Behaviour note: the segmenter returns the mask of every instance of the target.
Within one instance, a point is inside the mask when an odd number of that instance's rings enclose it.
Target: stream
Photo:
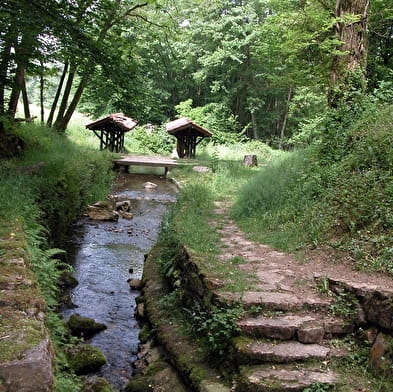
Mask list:
[[[131,201],[131,211],[134,217],[131,221],[120,217],[118,222],[98,222],[84,218],[76,224],[71,242],[70,257],[75,270],[74,275],[79,283],[70,293],[74,308],[68,308],[63,311],[64,318],[68,319],[71,314],[77,313],[83,316],[92,318],[106,325],[107,329],[97,334],[87,342],[101,349],[108,361],[97,375],[105,377],[115,389],[121,390],[132,377],[133,371],[132,364],[137,359],[139,326],[135,316],[136,298],[141,293],[136,290],[131,290],[127,281],[131,278],[141,279],[143,271],[144,255],[149,252],[156,241],[161,220],[169,205],[176,201],[176,189],[175,185],[160,177],[152,175],[130,174],[123,173],[117,178],[113,195]],[[142,186],[147,181],[158,185],[157,189],[146,189]]]

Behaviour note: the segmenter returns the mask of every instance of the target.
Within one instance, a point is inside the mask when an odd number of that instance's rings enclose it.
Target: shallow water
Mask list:
[[[72,262],[75,269],[75,276],[79,282],[78,286],[71,291],[71,300],[76,307],[64,310],[63,314],[66,319],[72,314],[77,313],[107,325],[107,329],[97,334],[88,342],[102,350],[108,361],[98,374],[104,377],[117,389],[122,389],[132,377],[132,364],[136,359],[138,348],[138,339],[139,327],[134,315],[136,306],[135,299],[140,293],[130,289],[126,279],[132,278],[141,279],[143,270],[144,255],[149,252],[156,240],[162,216],[168,210],[168,205],[176,200],[176,187],[165,179],[155,176],[128,174],[121,174],[117,180],[114,195],[131,201],[131,208],[134,218],[130,220],[120,218],[118,222],[94,222],[83,218],[76,226],[71,246],[73,258]],[[144,189],[142,184],[147,181],[157,184],[159,188],[151,190]],[[131,267],[132,273],[128,272]]]

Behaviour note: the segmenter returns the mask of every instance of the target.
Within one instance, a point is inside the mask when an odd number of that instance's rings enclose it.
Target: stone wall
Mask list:
[[[0,238],[0,242],[7,250],[0,259],[0,392],[48,392],[53,390],[54,380],[54,353],[47,330],[44,323],[46,306],[34,274],[26,261],[26,246],[22,229],[17,227],[7,238]]]

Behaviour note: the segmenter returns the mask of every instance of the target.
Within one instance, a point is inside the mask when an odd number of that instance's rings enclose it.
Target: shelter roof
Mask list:
[[[189,119],[185,117],[179,119],[177,119],[166,124],[166,128],[168,133],[173,134],[185,129],[193,129],[198,131],[204,136],[208,137],[212,136],[212,132],[195,123]]]
[[[96,121],[86,125],[86,128],[93,130],[98,130],[105,129],[108,125],[116,127],[125,132],[129,131],[137,125],[137,121],[129,117],[122,113],[115,113],[107,116]]]

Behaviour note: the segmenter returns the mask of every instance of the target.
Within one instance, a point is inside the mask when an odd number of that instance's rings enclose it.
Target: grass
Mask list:
[[[231,201],[242,187],[260,171],[259,167],[254,168],[246,167],[241,163],[246,151],[250,151],[246,144],[240,149],[237,144],[231,147],[227,146],[214,146],[214,150],[204,149],[193,163],[209,167],[213,164],[217,166],[208,173],[198,173],[192,170],[192,165],[173,169],[171,174],[176,180],[185,181],[185,185],[181,192],[180,196],[167,221],[163,226],[163,232],[161,237],[164,241],[175,238],[177,242],[183,243],[189,249],[197,254],[199,267],[207,274],[228,282],[228,289],[240,292],[246,290],[250,284],[250,278],[248,274],[239,272],[235,280],[233,274],[233,266],[242,262],[238,257],[227,263],[222,263],[217,257],[220,252],[218,245],[219,239],[217,229],[223,225],[222,217],[215,214],[215,201]],[[237,159],[221,159],[217,160],[217,156],[228,158],[229,154]],[[261,160],[271,159],[271,155],[265,154]],[[271,151],[261,143],[260,150]],[[213,158],[207,154],[209,150],[214,152]],[[254,148],[257,143],[253,143]]]
[[[318,240],[319,234],[329,222],[324,216],[322,212],[313,209],[315,201],[315,194],[314,179],[310,176],[305,184],[305,170],[309,162],[309,156],[307,151],[298,151],[285,154],[277,158],[270,165],[265,167],[250,181],[240,190],[232,211],[232,216],[236,219],[243,230],[250,234],[251,238],[259,242],[269,244],[286,251],[293,251],[301,248],[303,244],[308,243],[312,244]],[[304,219],[305,210],[309,212],[306,219]]]
[[[393,274],[392,250],[393,210],[392,172],[393,168],[393,113],[391,105],[369,104],[371,106],[339,132],[336,127],[340,126],[333,122],[327,123],[328,129],[334,128],[319,145],[278,156],[240,189],[231,214],[238,222],[242,229],[254,239],[286,251],[301,252],[318,247],[345,254],[352,258],[354,267],[366,271],[371,270]]]

